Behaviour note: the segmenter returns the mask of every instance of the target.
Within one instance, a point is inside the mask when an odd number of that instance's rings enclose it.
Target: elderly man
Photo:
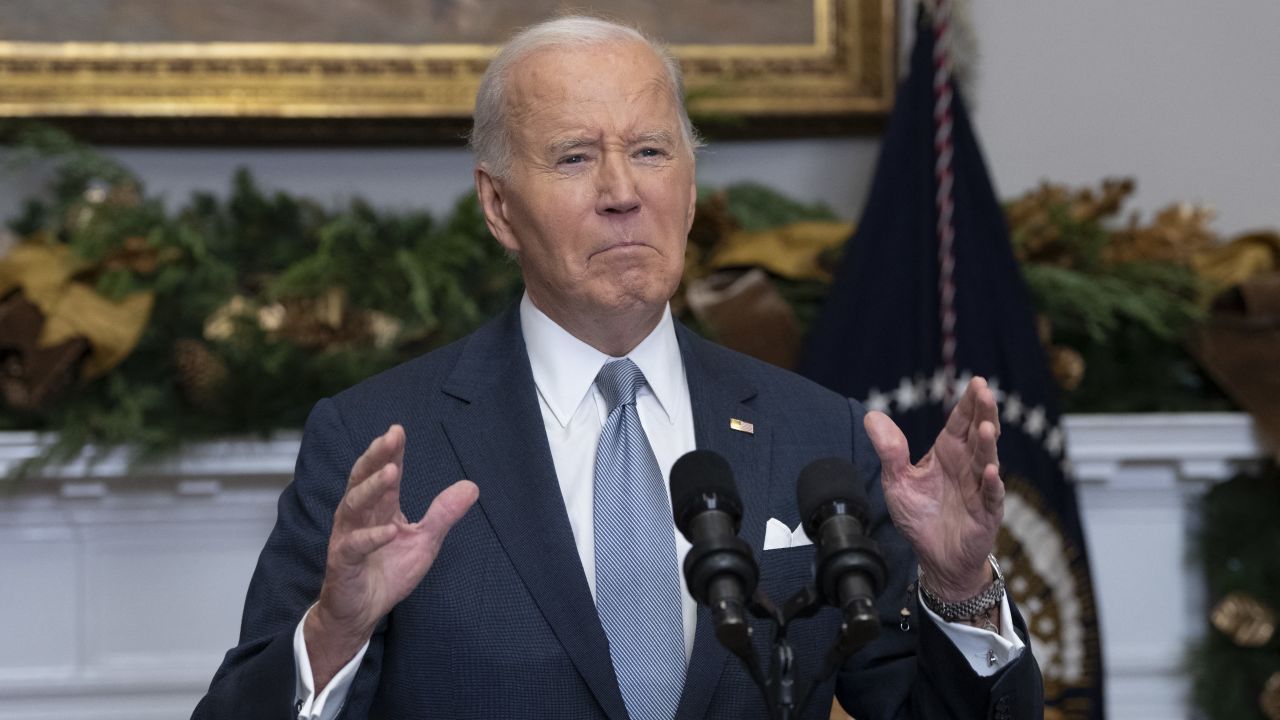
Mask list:
[[[902,434],[889,419],[787,373],[712,345],[672,322],[668,302],[678,286],[695,203],[695,138],[683,106],[679,67],[664,50],[631,29],[591,18],[565,18],[530,28],[514,38],[491,64],[479,90],[475,120],[476,185],[491,233],[519,260],[527,288],[521,302],[474,334],[318,404],[307,423],[294,481],[280,497],[279,516],[249,589],[239,646],[229,652],[195,718],[338,717],[765,718],[764,702],[738,661],[716,643],[708,612],[693,605],[677,568],[688,546],[675,532],[664,481],[675,459],[696,447],[714,450],[729,460],[745,503],[742,537],[758,552],[763,588],[779,599],[809,580],[812,545],[764,549],[766,524],[800,525],[793,485],[800,469],[813,459],[838,455],[855,461],[868,481],[873,531],[891,571],[881,600],[882,634],[821,687],[803,717],[825,717],[834,691],[857,718],[1039,717],[1040,677],[989,557],[1001,517],[1003,488],[997,469],[995,401],[982,380],[973,381],[931,451],[913,467]],[[815,671],[839,621],[828,609],[792,630],[801,675]]]

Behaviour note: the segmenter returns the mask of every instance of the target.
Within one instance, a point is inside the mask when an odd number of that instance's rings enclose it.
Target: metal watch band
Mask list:
[[[995,577],[993,581],[977,595],[959,602],[945,602],[929,589],[922,574],[920,578],[919,587],[925,606],[948,622],[971,619],[978,616],[983,616],[1000,603],[1006,591],[1004,578],[994,555],[989,554],[987,559],[993,569]]]

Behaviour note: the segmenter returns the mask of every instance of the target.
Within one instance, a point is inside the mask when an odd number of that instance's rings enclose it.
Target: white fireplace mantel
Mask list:
[[[194,444],[160,462],[133,463],[129,451],[86,452],[74,461],[47,467],[0,498],[0,717],[13,719],[166,720],[188,717],[225,652],[236,640],[242,601],[258,553],[274,521],[276,497],[291,475],[298,446],[297,434],[280,434],[269,440],[236,440]],[[1264,455],[1248,417],[1238,414],[1068,416],[1065,421],[1102,615],[1110,717],[1130,719],[1188,717],[1187,681],[1180,666],[1186,644],[1203,626],[1204,603],[1200,573],[1187,557],[1201,492]],[[33,433],[0,433],[0,476],[41,451],[46,440]]]

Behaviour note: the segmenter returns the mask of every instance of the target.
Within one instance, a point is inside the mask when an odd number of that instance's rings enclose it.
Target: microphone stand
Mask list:
[[[879,633],[879,624],[870,600],[851,603],[843,609],[841,627],[816,675],[806,680],[798,679],[796,658],[787,634],[791,621],[814,616],[825,604],[813,582],[789,597],[780,608],[761,590],[757,587],[746,610],[755,617],[772,621],[774,628],[768,675],[763,670],[752,641],[752,631],[740,605],[714,599],[711,606],[717,639],[743,662],[751,678],[761,689],[771,720],[794,720],[808,702],[814,689],[839,668],[845,659],[862,648]]]

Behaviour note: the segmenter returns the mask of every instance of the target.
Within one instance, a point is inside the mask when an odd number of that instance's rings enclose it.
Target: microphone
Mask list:
[[[742,506],[728,461],[712,451],[695,450],[681,457],[671,468],[670,483],[674,519],[676,526],[692,545],[685,559],[683,568],[689,592],[698,603],[709,606],[721,641],[727,645],[749,643],[749,629],[745,612],[746,602],[753,596],[758,580],[758,568],[749,546],[738,536],[742,515]]]
[[[818,547],[815,578],[820,595],[829,604],[841,610],[845,618],[846,630],[866,642],[878,632],[879,626],[874,609],[874,599],[884,587],[886,567],[876,544],[865,535],[868,513],[868,502],[854,464],[840,458],[826,458],[813,461],[802,470],[797,485],[797,501],[805,531]]]

